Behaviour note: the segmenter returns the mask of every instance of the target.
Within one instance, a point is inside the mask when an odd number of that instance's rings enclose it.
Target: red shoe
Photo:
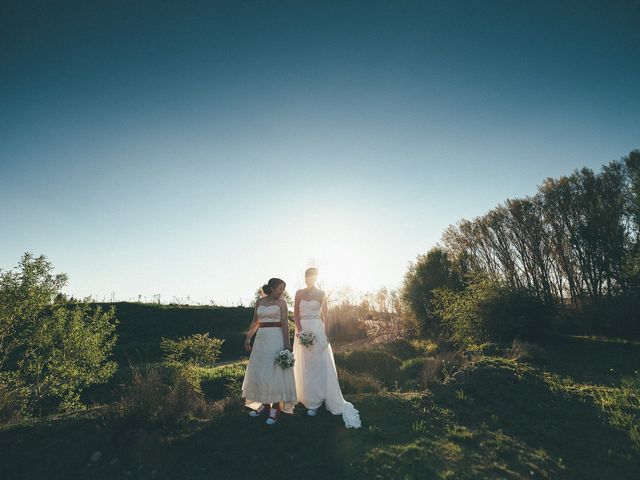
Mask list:
[[[267,418],[266,422],[269,426],[277,422],[280,412],[280,408],[279,405],[276,409],[272,408],[271,407],[268,419]]]
[[[268,408],[267,407],[265,404],[261,404],[257,409],[250,412],[249,415],[253,417],[255,417],[259,416],[263,413],[267,411]]]

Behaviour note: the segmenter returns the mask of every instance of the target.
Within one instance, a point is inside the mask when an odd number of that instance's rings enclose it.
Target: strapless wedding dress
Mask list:
[[[284,341],[281,327],[260,327],[257,331],[246,370],[242,386],[242,396],[245,400],[245,405],[255,410],[263,403],[268,404],[281,402],[282,411],[286,413],[293,413],[293,407],[297,402],[295,384],[295,378],[291,368],[284,369],[275,363],[276,355],[283,349]],[[260,305],[257,309],[257,316],[260,323],[281,322],[279,305],[266,306]]]
[[[359,428],[361,424],[359,413],[352,404],[344,399],[339,385],[333,353],[325,331],[325,327],[321,317],[321,303],[317,300],[301,300],[299,305],[300,319],[302,331],[313,332],[317,338],[315,342],[309,349],[301,344],[297,336],[294,340],[293,349],[296,361],[293,368],[295,377],[297,400],[310,409],[319,408],[324,401],[326,409],[335,415],[342,415],[346,428]]]

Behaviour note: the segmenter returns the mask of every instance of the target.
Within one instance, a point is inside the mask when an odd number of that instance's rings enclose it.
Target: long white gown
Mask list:
[[[359,428],[361,424],[359,413],[352,404],[344,399],[339,385],[333,353],[325,331],[325,327],[321,317],[321,303],[317,300],[300,300],[299,308],[302,332],[307,331],[315,332],[316,342],[309,348],[300,344],[298,336],[294,340],[293,348],[295,359],[294,370],[297,398],[306,408],[313,409],[320,407],[324,401],[326,409],[335,415],[342,415],[346,428]]]
[[[284,369],[275,363],[276,355],[283,349],[284,343],[282,328],[278,327],[258,327],[242,385],[242,396],[245,400],[245,405],[255,410],[262,404],[280,403],[283,413],[293,413],[293,408],[297,401],[296,397],[295,378],[291,368]],[[260,304],[257,308],[257,316],[260,323],[269,322],[280,322],[280,307],[276,305],[264,306]]]

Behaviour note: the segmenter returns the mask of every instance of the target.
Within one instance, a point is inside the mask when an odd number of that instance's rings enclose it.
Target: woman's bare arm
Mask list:
[[[291,350],[290,338],[289,336],[288,313],[288,308],[286,302],[283,300],[281,300],[280,307],[282,328],[284,349]]]
[[[297,337],[302,330],[300,320],[300,314],[299,307],[300,299],[301,293],[300,295],[300,290],[298,290],[295,295],[294,302],[294,319],[296,330],[296,335]]]
[[[257,315],[258,301],[256,304],[254,311],[253,319],[248,331],[244,345],[246,351],[251,351],[251,346],[250,341],[253,336],[259,327],[259,321]]]

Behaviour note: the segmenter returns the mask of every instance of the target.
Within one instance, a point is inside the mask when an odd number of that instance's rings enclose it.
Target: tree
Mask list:
[[[418,257],[415,263],[411,263],[405,275],[400,295],[406,311],[405,316],[410,323],[410,327],[418,333],[424,335],[438,336],[441,329],[441,319],[435,312],[433,304],[433,290],[437,288],[447,288],[453,291],[460,291],[463,287],[463,280],[445,250],[439,247],[434,247],[425,254]]]
[[[51,263],[43,256],[35,257],[30,253],[25,253],[19,263],[17,271],[0,271],[0,384],[4,392],[9,392],[19,405],[13,405],[24,415],[39,411],[60,408],[64,409],[80,406],[80,392],[88,385],[106,382],[116,371],[116,363],[108,360],[116,340],[115,327],[117,322],[114,308],[104,312],[101,307],[93,308],[88,300],[75,304],[67,303],[60,291],[66,283],[68,277],[64,274],[53,274]]]

